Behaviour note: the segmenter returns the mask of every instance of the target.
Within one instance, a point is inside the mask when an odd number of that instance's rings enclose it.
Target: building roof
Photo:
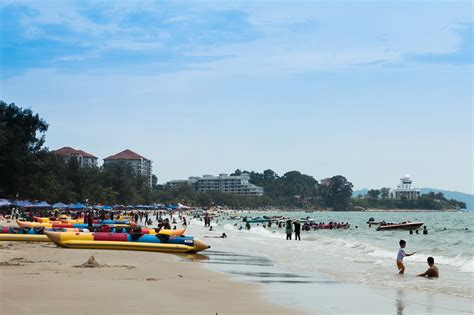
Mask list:
[[[148,160],[148,159],[128,149],[114,155],[108,157],[103,160],[139,160],[143,159]]]
[[[52,151],[56,154],[62,156],[70,156],[74,154],[81,155],[85,157],[94,158],[98,159],[97,158],[97,157],[89,153],[82,150],[77,150],[71,147],[62,147],[62,148]]]

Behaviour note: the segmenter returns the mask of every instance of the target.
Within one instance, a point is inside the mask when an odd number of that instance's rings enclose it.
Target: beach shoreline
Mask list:
[[[0,309],[3,314],[158,314],[305,314],[301,311],[277,305],[264,297],[261,285],[236,281],[227,275],[209,270],[191,260],[206,259],[206,255],[178,255],[149,252],[119,251],[112,250],[66,249],[58,247],[52,243],[16,242],[0,242]],[[97,265],[89,267],[86,262],[93,255]]]
[[[270,300],[274,301],[283,306],[291,306],[295,305],[312,314],[404,314],[462,314],[472,312],[474,306],[472,298],[459,297],[431,291],[423,290],[423,283],[429,288],[432,281],[423,279],[417,279],[412,274],[401,278],[397,275],[387,274],[385,278],[403,282],[415,280],[419,280],[420,286],[417,290],[406,287],[395,287],[362,283],[348,279],[344,276],[333,274],[323,268],[324,264],[321,260],[313,262],[317,264],[305,270],[301,268],[303,263],[304,253],[299,256],[300,266],[284,264],[285,260],[278,259],[249,240],[247,248],[237,246],[236,235],[240,231],[224,230],[229,235],[227,239],[213,238],[211,250],[206,252],[210,259],[202,262],[211,270],[215,270],[232,275],[236,280],[264,284],[264,292]],[[217,226],[214,231],[208,231],[196,221],[189,228],[192,233],[202,238],[209,237],[217,237],[221,232]],[[295,251],[286,251],[287,256],[295,256]],[[281,257],[282,252],[278,252],[277,256]]]
[[[355,278],[349,278],[343,273],[332,274],[330,266],[335,261],[325,259],[329,253],[315,245],[326,242],[322,235],[330,232],[316,232],[318,241],[312,240],[314,232],[306,233],[302,242],[279,242],[283,237],[277,229],[272,232],[254,224],[251,231],[240,231],[220,218],[213,222],[214,230],[210,231],[199,218],[188,220],[187,234],[192,235],[211,245],[211,249],[195,255],[178,255],[146,252],[75,249],[60,248],[51,243],[0,242],[0,308],[4,314],[157,314],[359,314],[391,314],[395,312],[409,314],[461,314],[473,311],[473,299],[424,290],[439,282],[416,278],[409,274],[402,278],[390,272],[384,276],[368,273],[393,283],[405,283],[402,287],[362,283]],[[92,255],[100,266],[86,269],[82,266]],[[297,258],[297,266],[281,259],[286,256]],[[319,254],[315,257],[300,246],[310,247]],[[405,286],[414,280],[421,284],[415,289]],[[228,233],[228,239],[218,237],[224,232]],[[335,248],[345,248],[343,244],[334,244]],[[417,267],[411,261],[410,271]],[[447,272],[446,266],[441,265],[442,271]],[[348,270],[349,264],[345,260],[344,266]],[[312,262],[306,265],[304,259],[308,259]]]
[[[418,212],[422,213],[426,212],[431,213],[456,212],[463,212],[462,210],[456,209],[447,209],[443,210],[435,209],[432,210],[428,209],[386,209],[370,208],[362,210],[345,210],[341,211],[326,209],[282,209],[284,208],[276,210],[274,209],[259,210],[251,209],[238,209],[240,210],[232,209],[224,209],[219,211],[226,214],[239,213],[246,213],[283,212],[298,213],[302,212],[307,213],[341,213],[362,212],[360,213],[369,212],[388,212],[386,213],[395,212]]]

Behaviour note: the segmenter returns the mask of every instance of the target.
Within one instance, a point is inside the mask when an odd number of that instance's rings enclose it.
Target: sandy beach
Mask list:
[[[233,281],[228,276],[207,270],[199,264],[189,263],[189,259],[206,259],[201,255],[175,255],[159,253],[119,251],[77,250],[60,248],[50,243],[3,242],[0,245],[0,306],[1,314],[168,314],[298,314],[302,312],[272,304],[259,292],[260,285]],[[90,267],[83,266],[92,255],[100,266]]]

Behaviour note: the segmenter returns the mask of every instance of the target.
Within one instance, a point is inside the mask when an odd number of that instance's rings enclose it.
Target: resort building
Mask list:
[[[392,199],[399,199],[403,197],[411,200],[412,199],[417,199],[420,195],[420,190],[411,187],[412,183],[412,178],[408,175],[404,175],[400,180],[400,184],[396,186],[398,187],[395,189],[391,189],[389,193],[389,198]]]
[[[149,184],[151,188],[152,182],[152,161],[128,149],[114,155],[108,157],[104,159],[104,166],[114,163],[126,163],[131,166],[131,167],[136,173],[141,174],[149,179]]]
[[[191,177],[187,180],[174,180],[167,183],[170,188],[176,188],[181,184],[185,183],[191,185],[197,192],[218,191],[243,196],[262,196],[264,192],[263,188],[250,183],[250,174],[244,172],[239,176],[230,176],[227,174],[219,174],[219,176],[205,175],[201,177]]]
[[[97,167],[98,158],[95,156],[82,150],[78,150],[71,147],[62,147],[62,148],[52,151],[52,152],[61,157],[66,161],[68,161],[72,158],[77,160],[81,168],[82,167],[86,166],[89,167]]]

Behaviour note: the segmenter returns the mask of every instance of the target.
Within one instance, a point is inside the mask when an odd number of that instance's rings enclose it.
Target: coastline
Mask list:
[[[230,276],[208,270],[199,264],[188,262],[194,259],[206,259],[205,255],[178,255],[148,252],[81,250],[59,248],[51,243],[1,242],[0,247],[1,258],[0,267],[0,302],[2,314],[178,314],[303,314],[303,312],[287,307],[278,306],[265,299],[261,291],[261,285],[236,281],[232,280]],[[93,254],[100,267],[81,267]]]
[[[455,209],[436,210],[424,209],[379,209],[373,208],[375,209],[366,209],[363,211],[361,212],[461,212],[461,210]]]
[[[57,247],[51,243],[0,242],[0,302],[2,314],[157,314],[354,314],[426,314],[435,315],[471,313],[474,308],[473,299],[453,296],[437,292],[422,290],[438,281],[419,279],[422,286],[414,289],[406,286],[412,275],[401,278],[393,274],[382,276],[389,281],[404,282],[404,286],[398,288],[384,285],[372,285],[351,280],[339,273],[334,274],[327,268],[332,261],[325,259],[329,252],[313,246],[317,244],[308,234],[302,242],[293,243],[267,242],[275,237],[262,239],[263,228],[252,227],[252,233],[215,224],[213,231],[209,231],[198,218],[189,221],[187,234],[195,236],[211,245],[211,249],[196,255],[178,255],[146,252],[66,249]],[[84,263],[92,254],[102,267],[86,268],[77,267]],[[300,246],[310,247],[319,254],[316,258]],[[297,265],[288,264],[286,258],[296,257]],[[284,244],[295,244],[290,249],[278,246]],[[223,231],[229,235],[226,239],[219,238]],[[312,264],[304,265],[305,258],[311,260]],[[325,241],[318,235],[318,243]],[[282,235],[275,235],[279,240]]]
[[[404,286],[398,287],[379,285],[350,281],[346,277],[329,272],[325,266],[325,259],[317,259],[314,265],[302,269],[285,263],[285,259],[275,259],[284,256],[283,252],[277,251],[278,245],[268,251],[254,243],[254,238],[246,239],[248,243],[237,246],[239,233],[248,233],[215,227],[214,231],[209,231],[201,226],[200,221],[193,221],[189,228],[192,233],[202,238],[209,237],[211,248],[207,253],[209,260],[201,262],[211,270],[218,271],[230,275],[237,280],[254,283],[264,284],[264,292],[269,299],[283,306],[291,306],[295,305],[312,314],[431,314],[463,314],[472,312],[474,308],[473,300],[469,298],[450,295],[425,289],[436,283],[426,279],[417,279],[412,274],[402,278],[397,274],[387,274],[383,277],[389,281],[393,281],[405,283],[414,280],[419,280],[420,286],[415,289]],[[302,251],[298,257],[302,265],[306,255]],[[228,235],[227,239],[216,238],[224,231]],[[295,250],[286,250],[286,255],[295,256]],[[311,242],[303,242],[294,244],[311,246]]]
[[[431,213],[440,212],[463,212],[463,210],[457,209],[444,209],[446,210],[433,209],[390,209],[372,208],[360,210],[343,210],[321,209],[286,209],[282,208],[277,210],[273,209],[272,210],[268,209],[263,210],[249,209],[241,209],[237,210],[233,209],[219,210],[228,213],[250,213],[273,212],[294,212],[317,213],[325,213],[332,212],[336,213],[359,212],[427,212]]]

